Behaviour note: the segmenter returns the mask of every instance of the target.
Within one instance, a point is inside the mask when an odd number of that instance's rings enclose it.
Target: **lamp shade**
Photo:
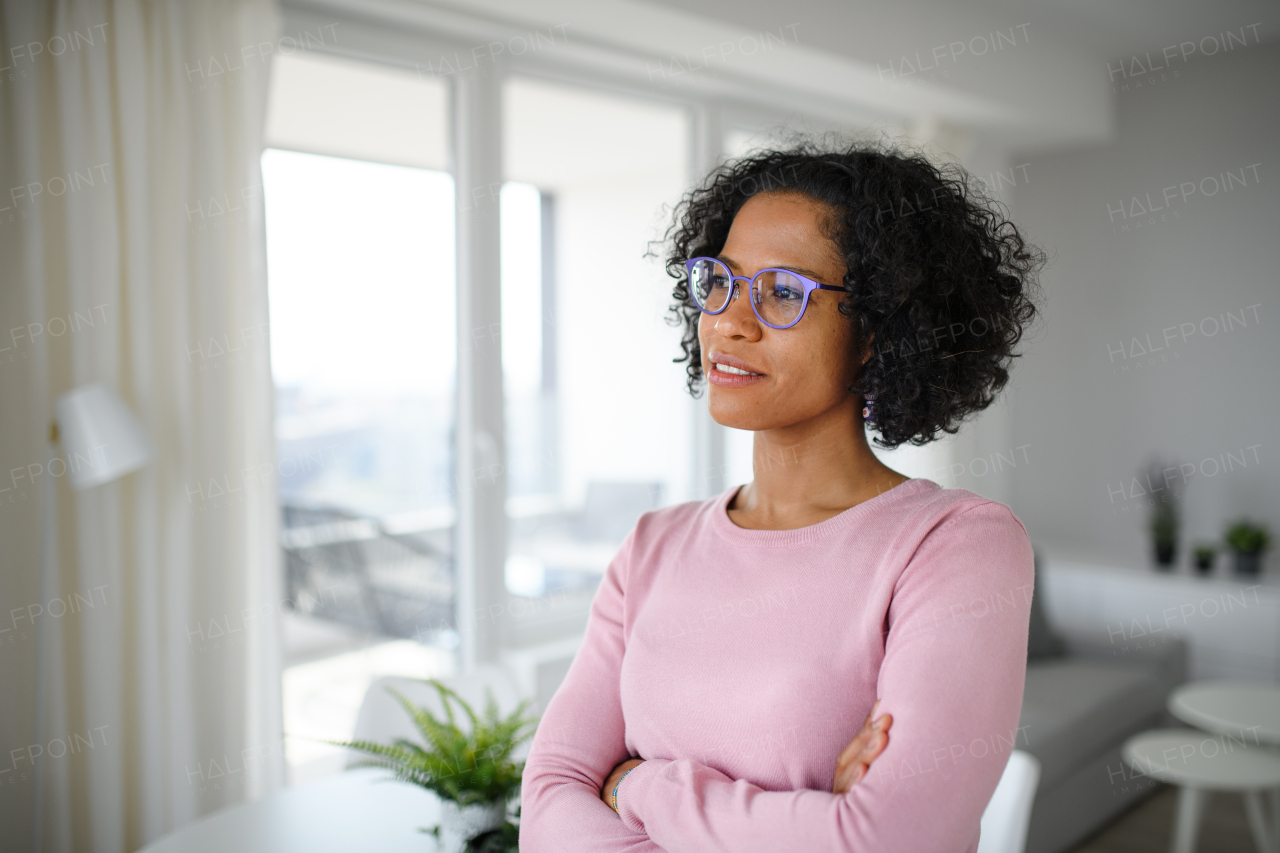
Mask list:
[[[59,442],[64,452],[72,488],[80,490],[105,483],[145,465],[153,455],[152,445],[141,425],[117,393],[103,383],[89,383],[59,397],[56,403]]]

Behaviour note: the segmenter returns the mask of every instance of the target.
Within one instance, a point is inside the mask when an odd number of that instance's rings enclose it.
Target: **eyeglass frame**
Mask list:
[[[847,292],[844,287],[826,285],[794,271],[783,268],[763,268],[751,277],[733,275],[732,271],[725,262],[717,258],[700,256],[685,261],[687,277],[687,287],[690,297],[702,313],[714,316],[724,312],[731,304],[740,281],[748,282],[748,300],[753,312],[759,321],[770,328],[780,330],[788,329],[797,324],[804,315],[812,292],[816,290]],[[786,273],[799,279],[804,289],[804,294],[801,308],[794,320],[783,326],[774,325],[763,318],[750,295],[752,282],[762,274],[770,271]],[[724,305],[719,309],[712,311],[702,305],[695,294],[692,279],[692,266],[699,261],[710,261],[724,268],[729,273],[730,291]]]

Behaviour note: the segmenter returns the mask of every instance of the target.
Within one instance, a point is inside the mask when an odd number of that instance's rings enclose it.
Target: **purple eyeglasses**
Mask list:
[[[789,270],[774,268],[760,270],[754,277],[734,276],[723,262],[710,257],[698,257],[685,261],[690,295],[703,313],[714,315],[722,313],[729,305],[738,282],[748,282],[752,310],[762,323],[774,329],[786,329],[798,323],[807,307],[811,292],[818,290],[845,292],[845,288],[826,285]]]

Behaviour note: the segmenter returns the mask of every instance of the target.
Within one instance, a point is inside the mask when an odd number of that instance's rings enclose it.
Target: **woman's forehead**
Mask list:
[[[721,254],[722,258],[743,265],[780,265],[805,269],[828,276],[835,274],[842,275],[845,265],[838,246],[830,237],[826,225],[831,212],[824,204],[797,193],[763,193],[752,197],[744,204],[735,217]]]

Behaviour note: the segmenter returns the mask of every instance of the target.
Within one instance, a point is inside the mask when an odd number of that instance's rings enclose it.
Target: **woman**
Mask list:
[[[708,382],[710,415],[720,424],[754,432],[754,480],[717,497],[646,513],[625,541],[595,595],[582,647],[539,725],[524,772],[521,851],[877,851],[974,851],[981,817],[1016,739],[1024,679],[1033,567],[1027,532],[1007,506],[893,471],[871,453],[865,432],[874,429],[882,446],[927,443],[989,405],[1006,382],[1015,346],[1036,311],[1030,296],[1041,257],[957,169],[939,169],[920,157],[866,147],[829,152],[809,144],[739,160],[717,171],[678,207],[668,256],[691,393]]]

